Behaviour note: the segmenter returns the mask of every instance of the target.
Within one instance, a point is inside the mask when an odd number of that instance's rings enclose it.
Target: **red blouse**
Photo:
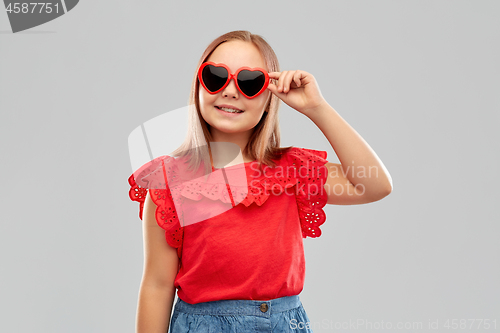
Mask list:
[[[305,277],[305,258],[302,237],[318,237],[322,234],[319,226],[323,224],[326,218],[323,208],[327,201],[327,195],[323,187],[327,179],[326,152],[302,148],[293,147],[276,160],[275,168],[266,166],[261,169],[256,161],[216,170],[204,178],[202,167],[195,173],[187,176],[181,160],[166,156],[161,156],[146,164],[128,178],[131,188],[129,192],[130,199],[140,203],[139,216],[142,220],[143,206],[147,190],[157,206],[156,219],[159,226],[165,230],[165,237],[169,245],[177,249],[179,260],[179,269],[174,282],[178,297],[184,301],[193,304],[210,301],[232,299],[264,301],[286,296],[297,295],[302,291]]]

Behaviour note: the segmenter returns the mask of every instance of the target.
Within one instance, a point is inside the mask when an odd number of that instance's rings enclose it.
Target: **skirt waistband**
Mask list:
[[[251,315],[267,317],[274,313],[284,312],[298,307],[302,305],[300,300],[299,295],[292,295],[266,301],[248,300],[224,300],[205,302],[194,304],[192,304],[182,301],[179,297],[175,305],[175,310],[181,312],[192,314],[221,315]]]

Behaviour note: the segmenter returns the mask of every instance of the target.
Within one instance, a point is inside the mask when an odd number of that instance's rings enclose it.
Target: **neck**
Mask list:
[[[247,144],[252,133],[252,130],[238,133],[227,133],[211,128],[212,140],[213,144],[211,143],[212,156],[214,165],[224,165],[236,159],[238,155],[241,156],[237,163],[246,162],[250,162],[250,160],[247,156],[243,156],[243,152]]]

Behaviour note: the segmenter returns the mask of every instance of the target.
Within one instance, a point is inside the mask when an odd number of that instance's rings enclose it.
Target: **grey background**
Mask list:
[[[126,138],[138,125],[166,112],[185,106],[197,60],[208,43],[220,34],[242,28],[264,36],[276,51],[283,69],[301,69],[314,74],[328,103],[369,143],[387,167],[394,181],[393,193],[381,201],[365,205],[347,206],[327,205],[327,219],[320,238],[305,240],[307,267],[305,288],[300,296],[316,332],[347,331],[384,331],[363,324],[338,330],[335,326],[365,320],[380,325],[414,322],[423,324],[422,329],[398,329],[402,331],[458,331],[444,328],[447,319],[469,320],[462,332],[484,330],[478,319],[496,320],[496,332],[500,327],[498,192],[499,111],[500,3],[495,1],[261,1],[251,2],[81,1],[69,14],[25,32],[12,35],[5,11],[0,11],[0,145],[2,178],[0,239],[2,268],[0,288],[0,332],[134,332],[138,292],[143,270],[143,239],[138,204],[129,200],[127,177],[132,173]],[[325,137],[309,119],[282,103],[281,114],[282,144],[328,151],[330,162],[339,162]],[[439,329],[428,329],[429,321],[439,320]]]

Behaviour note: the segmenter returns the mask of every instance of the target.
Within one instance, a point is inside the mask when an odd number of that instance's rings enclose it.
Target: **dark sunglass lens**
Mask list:
[[[261,71],[256,71],[242,70],[238,75],[237,80],[238,78],[238,84],[240,88],[246,95],[251,97],[257,94],[263,87],[265,83],[265,76]]]
[[[227,70],[223,67],[217,67],[212,65],[208,65],[203,68],[202,73],[202,78],[205,85],[209,91],[214,92],[218,90],[223,87],[227,80],[228,74]]]

